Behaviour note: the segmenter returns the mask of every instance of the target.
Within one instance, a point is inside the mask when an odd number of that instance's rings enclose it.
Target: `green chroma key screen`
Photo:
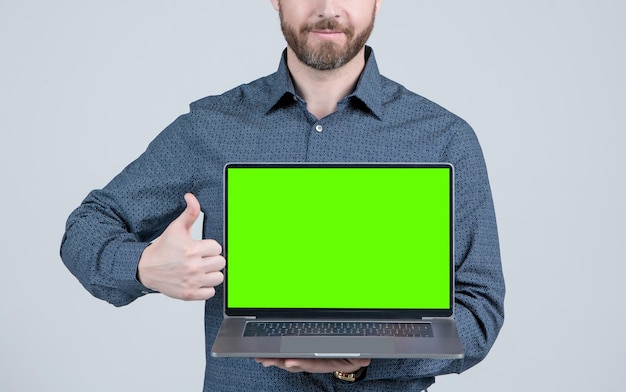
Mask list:
[[[451,232],[452,218],[451,166],[421,167],[338,166],[334,167],[238,167],[227,167],[226,195],[227,215],[226,226],[227,292],[227,307],[232,308],[378,309],[448,309],[451,305]]]

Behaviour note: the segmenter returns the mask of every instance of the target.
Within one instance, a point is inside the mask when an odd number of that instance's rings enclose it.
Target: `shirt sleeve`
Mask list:
[[[138,263],[143,251],[185,208],[184,193],[194,191],[193,170],[186,166],[191,158],[193,146],[185,135],[181,123],[185,119],[178,119],[157,137],[140,157],[129,165],[104,188],[92,191],[69,217],[66,224],[66,230],[61,243],[61,258],[67,267],[91,294],[116,306],[126,305],[150,291],[139,282],[136,275]]]
[[[368,370],[366,380],[377,380],[377,384],[387,381],[397,382],[402,379],[423,378],[452,373],[460,373],[478,363],[485,357],[492,346],[500,330],[504,320],[504,303],[505,287],[501,263],[495,213],[485,164],[482,152],[474,132],[464,121],[458,119],[453,134],[441,157],[442,161],[451,162],[455,168],[455,317],[465,355],[464,359],[452,360],[432,360],[428,359],[416,360],[373,360]]]

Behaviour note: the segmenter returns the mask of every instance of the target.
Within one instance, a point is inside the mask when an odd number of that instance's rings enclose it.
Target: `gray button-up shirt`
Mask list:
[[[482,360],[494,342],[503,322],[504,282],[501,267],[495,215],[483,156],[475,134],[466,122],[437,105],[380,75],[371,48],[366,48],[367,62],[354,92],[340,101],[336,112],[319,120],[307,111],[306,104],[295,92],[284,54],[277,72],[217,96],[207,97],[191,104],[190,112],[178,118],[151,143],[146,151],[102,189],[93,191],[69,217],[61,249],[62,259],[69,269],[92,294],[117,306],[125,305],[150,291],[138,282],[135,274],[142,250],[184,210],[183,194],[192,191],[198,198],[205,214],[204,237],[222,241],[222,172],[224,164],[235,161],[332,162],[451,162],[455,167],[456,178],[455,269],[455,316],[466,355],[463,360],[372,360],[365,379],[352,385],[336,379],[330,374],[289,373],[276,368],[264,368],[252,359],[216,359],[207,355],[205,391],[307,391],[340,390],[378,391],[418,391],[432,384],[436,375],[463,371]],[[205,315],[207,354],[211,346],[222,318],[223,290],[219,286],[215,297],[207,301]]]

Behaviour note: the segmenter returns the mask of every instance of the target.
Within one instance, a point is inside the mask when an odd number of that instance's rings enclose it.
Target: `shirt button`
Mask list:
[[[316,125],[315,130],[319,133],[320,133],[324,130],[323,129],[322,125],[318,125],[320,124]]]

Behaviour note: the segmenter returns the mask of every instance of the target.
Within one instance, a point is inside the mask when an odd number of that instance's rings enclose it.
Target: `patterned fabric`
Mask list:
[[[435,104],[380,75],[371,48],[366,48],[367,63],[354,92],[340,101],[336,112],[319,120],[307,111],[306,104],[296,93],[287,68],[285,51],[277,72],[217,96],[207,97],[191,104],[190,113],[179,117],[150,144],[147,151],[102,189],[92,191],[69,218],[61,248],[62,259],[68,268],[93,295],[117,306],[125,305],[150,291],[136,280],[137,263],[143,250],[186,207],[182,196],[190,191],[198,197],[205,215],[204,238],[222,239],[222,172],[224,164],[235,161],[332,162],[451,162],[456,169],[456,277],[455,314],[466,356],[463,360],[372,360],[365,379],[350,386],[328,374],[291,374],[275,368],[264,368],[250,359],[216,359],[207,354],[205,391],[420,391],[432,384],[436,375],[461,372],[482,360],[494,342],[503,322],[504,282],[501,267],[495,215],[483,155],[473,130],[461,119]],[[205,308],[206,346],[208,354],[222,318],[223,291],[220,285],[215,298],[208,300]]]

